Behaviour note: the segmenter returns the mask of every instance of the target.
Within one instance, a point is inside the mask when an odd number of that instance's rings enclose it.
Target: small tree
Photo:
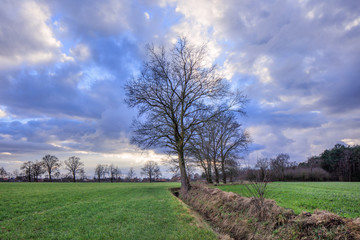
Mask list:
[[[254,199],[254,203],[259,215],[260,220],[264,219],[266,211],[265,208],[265,198],[267,193],[268,175],[268,171],[265,171],[263,177],[260,176],[259,172],[256,173],[255,179],[250,180],[250,184],[245,184],[246,189],[247,189],[250,194]]]
[[[280,180],[284,180],[285,174],[285,169],[288,167],[289,163],[290,156],[287,154],[281,153],[277,155],[278,156],[274,159],[271,159],[270,162],[271,169],[273,173],[274,174],[278,176]]]
[[[4,178],[5,176],[6,178],[7,173],[4,168],[5,167],[0,167],[0,177]]]
[[[111,164],[108,169],[110,175],[110,179],[112,183],[114,179],[118,179],[118,177],[121,173],[121,172],[118,167],[119,166],[114,166],[114,164]]]
[[[38,182],[39,176],[43,174],[44,172],[45,174],[45,170],[43,166],[42,162],[37,161],[33,163],[32,162],[32,167],[31,171],[33,176],[34,181]]]
[[[72,176],[73,180],[73,182],[76,182],[76,175],[77,173],[81,173],[82,170],[83,172],[83,166],[84,166],[83,162],[81,162],[79,157],[73,156],[71,157],[69,157],[67,161],[66,159],[64,163],[65,165],[65,169],[69,171],[69,172]]]
[[[107,165],[98,164],[95,169],[95,174],[97,177],[99,183],[101,179],[101,178],[105,176],[107,169]]]
[[[160,169],[157,163],[153,161],[147,161],[144,166],[145,167],[141,168],[141,174],[147,176],[149,178],[149,182],[151,183],[153,178],[161,175]]]
[[[48,155],[47,155],[42,158],[42,163],[47,172],[48,172],[50,181],[52,181],[52,173],[60,168],[61,164],[59,160],[56,156]]]
[[[269,164],[270,166],[269,160],[266,158],[259,158],[256,163],[255,167],[259,169],[260,174],[259,175],[260,180],[264,180],[265,179],[269,169]]]
[[[26,178],[27,178],[28,182],[31,182],[32,172],[32,167],[33,163],[30,161],[26,161],[28,162],[25,162],[22,164],[20,169],[22,170],[24,171],[22,171]]]
[[[127,174],[127,178],[128,178],[130,182],[132,178],[133,179],[135,176],[135,172],[133,168],[134,167],[131,167],[128,172]]]

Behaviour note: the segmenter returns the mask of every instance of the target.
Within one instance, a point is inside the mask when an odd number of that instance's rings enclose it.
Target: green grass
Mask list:
[[[268,192],[266,198],[274,199],[277,203],[280,206],[293,209],[295,213],[299,214],[303,211],[310,212],[314,212],[315,209],[330,211],[344,217],[349,217],[353,218],[360,217],[360,182],[275,182],[268,185]],[[250,196],[244,185],[223,185],[218,187],[225,191],[238,193],[240,195],[248,197]]]
[[[206,226],[199,227],[195,218],[190,215],[187,208],[171,194],[168,188],[180,186],[174,183],[39,183],[0,183],[0,239],[216,239],[215,234]]]

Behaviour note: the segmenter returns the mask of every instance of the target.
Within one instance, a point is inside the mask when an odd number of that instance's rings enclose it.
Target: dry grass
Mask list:
[[[305,213],[299,215],[295,215],[292,210],[282,208],[276,205],[275,201],[266,199],[264,202],[264,216],[261,216],[254,198],[246,198],[230,192],[224,192],[219,189],[215,189],[209,188],[203,185],[196,185],[187,193],[180,193],[180,198],[204,216],[217,231],[226,233],[235,239],[360,239],[360,219],[346,219],[334,214],[323,211],[317,211],[313,214]]]

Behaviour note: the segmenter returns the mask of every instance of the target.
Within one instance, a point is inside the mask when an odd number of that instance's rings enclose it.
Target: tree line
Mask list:
[[[20,168],[25,178],[29,182],[33,181],[37,182],[42,174],[47,173],[50,182],[52,182],[54,177],[58,178],[60,175],[60,168],[62,164],[56,156],[47,154],[43,157],[41,161],[27,161],[22,164]],[[64,168],[69,174],[74,182],[76,182],[76,177],[79,175],[83,177],[85,176],[84,163],[80,161],[80,157],[73,156],[68,158],[68,159],[64,161]]]
[[[63,165],[67,172],[66,179],[70,178],[74,182],[80,177],[81,181],[87,179],[84,168],[84,163],[80,161],[80,158],[75,156],[70,157],[62,163],[60,161],[56,156],[50,155],[45,155],[41,161],[26,161],[20,166],[21,174],[16,169],[14,172],[15,178],[21,177],[23,181],[34,182],[38,182],[40,176],[46,173],[50,182],[53,182],[54,177],[58,180],[60,176],[60,169]],[[133,181],[137,182],[142,179],[136,177],[135,169],[132,166],[124,177],[120,168],[113,164],[108,165],[106,164],[97,164],[94,171],[94,180],[99,182],[104,181],[116,182],[123,181]],[[144,177],[142,180],[152,182],[159,180],[162,175],[159,165],[154,161],[146,161],[140,173]],[[0,167],[0,178],[5,178],[11,175],[2,167]]]
[[[333,148],[327,149],[317,156],[313,156],[308,159],[305,163],[298,165],[302,167],[313,168],[321,168],[328,172],[331,180],[348,181],[360,181],[360,145],[349,146],[345,146],[341,144],[336,144]]]

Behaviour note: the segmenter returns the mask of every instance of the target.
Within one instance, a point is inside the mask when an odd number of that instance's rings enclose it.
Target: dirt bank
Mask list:
[[[179,193],[179,198],[198,212],[218,231],[228,234],[235,239],[356,239],[360,239],[360,219],[346,219],[335,214],[324,211],[316,211],[312,214],[308,213],[303,213],[299,215],[294,214],[292,210],[283,208],[276,205],[275,201],[271,200],[265,200],[263,214],[261,215],[255,203],[256,199],[242,197],[234,193],[228,192],[224,192],[219,189],[209,188],[203,185],[196,185],[187,193]]]

